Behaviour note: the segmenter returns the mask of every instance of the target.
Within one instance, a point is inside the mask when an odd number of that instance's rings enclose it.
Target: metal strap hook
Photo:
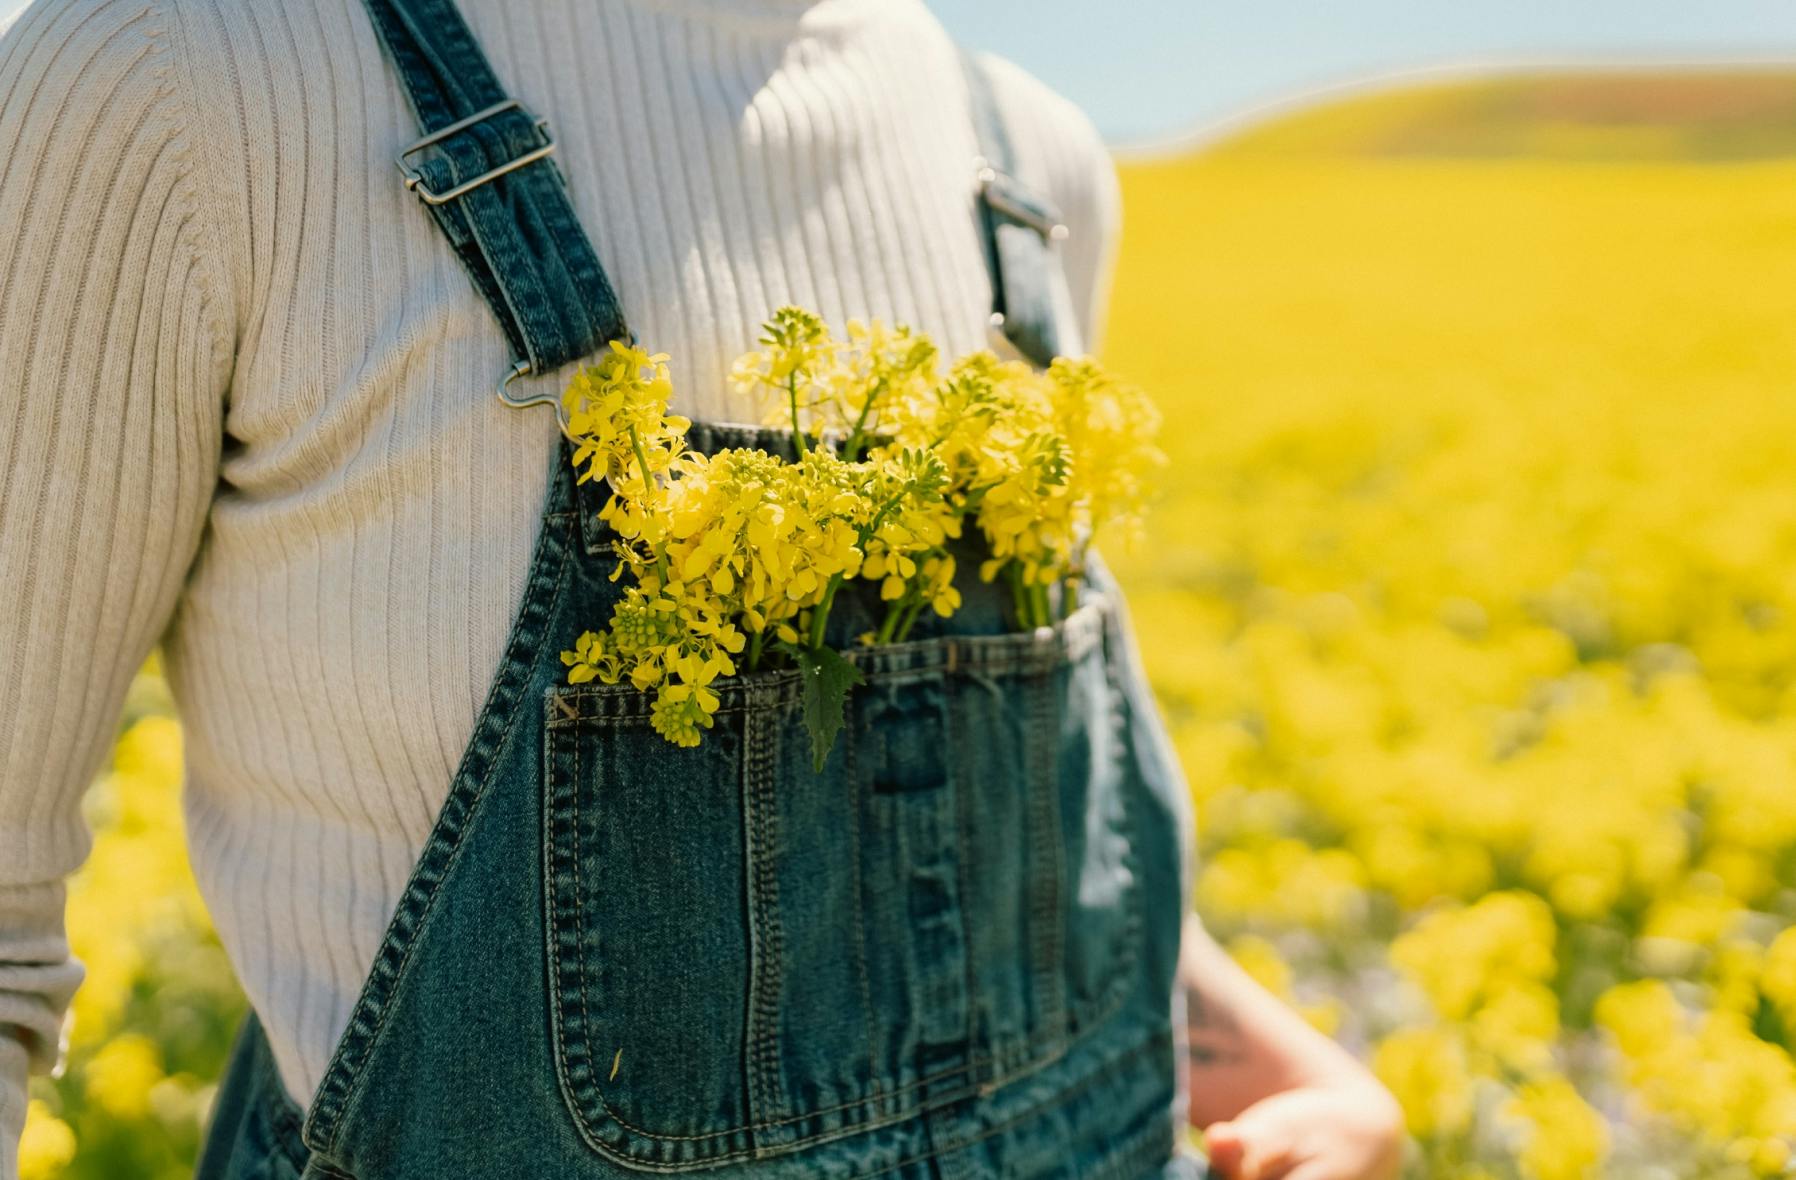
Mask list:
[[[542,404],[548,404],[554,407],[561,433],[573,442],[581,442],[569,431],[569,420],[566,408],[558,393],[541,391],[529,392],[522,396],[515,396],[510,389],[513,382],[533,374],[533,366],[529,360],[520,360],[515,362],[499,381],[496,392],[499,399],[505,405],[519,409]]]

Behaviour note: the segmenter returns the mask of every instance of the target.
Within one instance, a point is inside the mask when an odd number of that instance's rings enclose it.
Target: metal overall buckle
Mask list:
[[[1054,207],[1024,198],[1022,185],[984,156],[975,156],[974,162],[978,199],[989,209],[1013,222],[1033,230],[1051,247],[1065,240],[1071,233]],[[993,310],[988,319],[987,333],[988,345],[998,356],[1013,360],[1026,359],[1010,338],[1006,330],[1006,318],[1004,312]]]
[[[494,179],[550,156],[557,146],[549,134],[546,119],[535,118],[536,129],[544,141],[540,146],[494,167],[479,175],[441,192],[434,191],[425,186],[422,172],[407,164],[410,157],[458,133],[509,110],[523,110],[522,104],[514,99],[507,99],[494,104],[450,124],[415,141],[399,153],[396,163],[404,178],[404,185],[428,205],[440,205],[459,198]]]
[[[989,207],[1013,221],[1035,230],[1045,241],[1058,242],[1067,239],[1070,231],[1060,219],[1058,210],[1044,201],[1030,200],[1023,196],[1023,186],[1013,177],[999,169],[984,157],[974,157],[979,196]]]
[[[398,154],[396,161],[406,187],[428,205],[441,205],[457,199],[502,176],[550,156],[556,147],[544,118],[533,119],[542,141],[541,145],[489,169],[481,174],[441,192],[430,189],[424,182],[424,173],[408,164],[411,157],[475,125],[514,109],[529,114],[517,99],[505,99],[417,139]],[[553,405],[563,434],[571,438],[566,411],[559,396],[552,392],[535,392],[522,397],[514,397],[509,390],[513,382],[534,372],[534,366],[529,359],[515,361],[498,383],[496,392],[502,403],[517,409],[546,403]]]

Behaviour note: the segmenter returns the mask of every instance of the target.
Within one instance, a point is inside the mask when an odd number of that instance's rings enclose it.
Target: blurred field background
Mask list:
[[[1202,811],[1201,912],[1243,961],[1365,1052],[1407,1106],[1421,1177],[1732,1177],[1788,1175],[1796,1123],[1796,425],[1796,79],[1786,75],[1674,73],[1499,78],[1380,93],[1295,113],[1192,156],[1127,168],[1125,255],[1114,304],[1110,359],[1168,403],[1173,477],[1153,541],[1126,564],[1151,662]]]
[[[1372,93],[1294,112],[1173,158],[1125,162],[1126,231],[1107,358],[1163,401],[1173,464],[1150,544],[1116,555],[1199,806],[1204,863],[1198,902],[1215,932],[1256,975],[1366,1055],[1403,1100],[1417,1141],[1410,1176],[1454,1180],[1719,1180],[1796,1174],[1796,395],[1796,74],[1676,72],[1498,77]],[[98,843],[70,896],[72,938],[87,967],[66,1074],[39,1084],[25,1149],[25,1180],[184,1177],[241,1003],[187,876],[178,831],[179,732],[153,662],[135,686],[113,762],[88,799]]]

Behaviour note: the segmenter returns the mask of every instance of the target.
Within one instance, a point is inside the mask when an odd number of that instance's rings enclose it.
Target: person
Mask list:
[[[404,1012],[368,1006],[390,977],[453,978],[431,955],[481,956],[539,987],[543,939],[571,938],[575,1000],[646,1005],[669,977],[645,972],[749,936],[725,921],[709,934],[667,913],[683,887],[642,859],[631,888],[670,890],[643,910],[562,878],[617,850],[600,819],[561,812],[560,758],[603,760],[630,781],[651,748],[576,715],[544,723],[549,769],[503,745],[496,721],[537,724],[513,698],[547,636],[522,647],[545,565],[585,561],[550,552],[573,495],[555,470],[556,416],[504,406],[491,390],[520,350],[497,325],[513,273],[470,283],[472,238],[439,232],[391,161],[414,138],[426,63],[395,71],[406,18],[444,6],[305,0],[35,0],[0,38],[0,448],[0,922],[0,1180],[14,1180],[28,1075],[58,1061],[66,1006],[82,975],[63,934],[64,882],[90,848],[79,805],[134,672],[159,643],[186,733],[185,817],[193,870],[255,1014],[238,1052],[289,1120],[270,1175],[353,1175],[318,1163],[328,1117],[382,1106],[339,1072],[347,1059],[409,1053]],[[915,325],[957,355],[986,346],[993,280],[971,199],[977,141],[960,54],[918,0],[460,0],[473,41],[510,93],[552,125],[557,176],[635,338],[675,358],[678,410],[703,421],[741,420],[726,370],[778,304]],[[1221,1177],[1382,1180],[1395,1174],[1402,1132],[1391,1098],[1353,1059],[1249,981],[1187,915],[1177,964],[1186,1019],[1185,1100]],[[668,1168],[704,1163],[696,1134],[655,1135],[614,1110],[688,1105],[704,1125],[713,1095],[626,1087],[660,1063],[600,1039],[590,1018],[556,1009],[553,1036],[478,1029],[513,1003],[459,1010],[449,990],[429,990],[441,1018],[418,1037],[452,1043],[496,1080],[513,1067],[563,1119],[602,1104],[590,1175],[637,1134]],[[1121,218],[1115,168],[1083,115],[1014,65],[982,59],[1021,176],[1047,194],[1070,233],[1055,248],[1072,306],[1067,340],[1097,347]],[[472,809],[483,759],[510,760],[490,781],[545,778],[542,837],[473,890],[442,886],[461,845],[443,841],[465,788]],[[756,1110],[795,1108],[717,1136],[782,1176],[782,1126],[816,1120],[820,1142],[854,1129],[791,1091],[820,1079],[779,1073],[808,1041],[758,1027],[753,1003],[746,1018],[774,1062],[743,1085]],[[371,1177],[496,1150],[486,1092],[441,1120],[395,1114],[357,1145]],[[474,892],[508,897],[507,864],[551,899],[509,911],[538,944],[507,943],[515,923],[481,909],[461,943],[395,941],[403,919],[451,930]],[[214,1117],[211,1175],[245,1175],[245,1135],[257,1125],[234,1075]],[[996,1126],[904,1159],[974,1176],[992,1165]],[[997,1077],[934,1101],[872,1092],[927,1137],[951,1099],[976,1115]],[[906,912],[867,902],[859,987],[883,995],[866,966],[919,903]],[[916,1052],[932,1013],[885,1010],[862,1012],[869,1041],[890,1033]],[[729,1033],[668,1022],[643,1035],[686,1050]],[[745,997],[721,984],[694,1003],[729,1026]],[[757,949],[741,951],[752,994],[805,981],[765,975]],[[1031,1040],[1019,1077],[1079,1047]],[[811,938],[782,908],[754,937]],[[489,193],[540,191],[540,167],[490,185]],[[865,806],[922,807],[920,789]],[[552,391],[571,369],[528,376]],[[612,975],[651,986],[607,993]],[[480,64],[464,56],[436,85]],[[584,258],[571,230],[556,248]],[[1179,911],[1171,885],[1152,905]]]

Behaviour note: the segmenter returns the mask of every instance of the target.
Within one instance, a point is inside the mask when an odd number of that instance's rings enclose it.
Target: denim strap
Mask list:
[[[545,125],[508,98],[452,0],[364,0],[375,28],[393,64],[424,136],[444,135],[399,159],[407,184],[425,203],[507,335],[515,359],[514,374],[545,373],[603,347],[607,341],[631,339],[615,293],[570,204],[562,175],[546,153],[553,148]],[[537,159],[519,166],[522,157],[541,152]]]
[[[963,51],[962,57],[980,154],[978,208],[993,293],[991,324],[1026,359],[1043,368],[1074,344],[1070,337],[1070,298],[1055,246],[1068,232],[1054,203],[1016,179],[1014,150],[988,73],[972,53]]]

